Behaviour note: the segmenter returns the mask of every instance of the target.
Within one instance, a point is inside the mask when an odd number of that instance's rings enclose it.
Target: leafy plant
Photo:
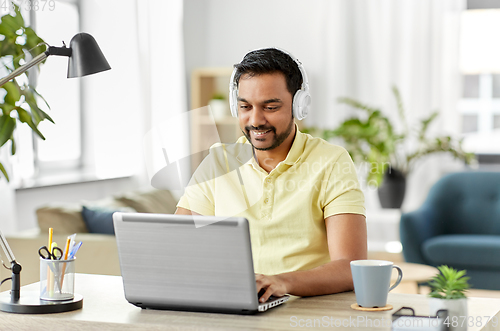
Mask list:
[[[22,80],[27,81],[29,73],[27,72],[18,77],[19,80],[14,79],[0,87],[0,149],[9,141],[11,141],[11,153],[13,156],[16,152],[16,146],[14,138],[14,132],[17,125],[17,121],[27,124],[41,139],[45,139],[37,127],[40,122],[46,119],[54,123],[50,116],[40,109],[38,105],[36,96],[40,97],[50,109],[48,105],[38,92],[26,83],[18,83]],[[9,73],[21,66],[29,60],[27,57],[34,57],[45,51],[44,41],[36,34],[32,28],[26,26],[18,6],[14,5],[14,13],[2,16],[0,22],[0,63]],[[9,177],[2,163],[0,163],[0,171],[9,182]]]
[[[441,273],[432,278],[429,284],[431,291],[429,294],[430,297],[444,299],[460,299],[466,297],[465,292],[469,287],[468,280],[471,278],[465,276],[466,270],[459,271],[453,268],[449,267],[445,265],[442,265],[437,268]]]
[[[381,184],[384,173],[390,168],[398,170],[403,176],[407,176],[413,169],[417,160],[425,156],[435,153],[446,152],[468,164],[475,160],[474,154],[464,152],[461,147],[462,141],[454,139],[450,136],[428,137],[428,128],[437,117],[439,112],[434,112],[426,118],[422,119],[417,126],[411,127],[406,120],[404,106],[398,89],[394,86],[392,91],[396,100],[399,118],[403,128],[401,132],[397,132],[393,123],[379,109],[371,107],[353,99],[345,97],[338,98],[339,102],[350,106],[362,112],[362,118],[355,117],[347,119],[335,130],[310,128],[305,131],[320,135],[326,140],[336,137],[342,138],[348,151],[355,162],[367,162],[369,166],[367,181],[377,187]],[[411,143],[416,143],[412,149]]]
[[[226,98],[224,94],[220,93],[214,93],[213,97],[212,95],[212,100],[214,99],[221,100],[225,100]]]

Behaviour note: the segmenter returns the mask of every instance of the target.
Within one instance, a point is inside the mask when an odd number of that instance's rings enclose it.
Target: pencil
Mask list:
[[[49,232],[48,245],[47,247],[50,253],[51,245],[52,247],[53,233],[53,228],[49,228]]]
[[[47,270],[47,290],[50,294],[53,291],[51,279],[51,272],[49,268]],[[51,252],[52,243],[53,237],[53,228],[49,228],[49,233],[48,244],[47,248],[49,252],[50,254]]]
[[[71,239],[69,236],[67,239],[64,255],[64,260],[67,260],[68,256]],[[62,294],[62,288],[64,277],[65,272],[67,263],[65,262],[63,266],[61,277],[60,288]]]

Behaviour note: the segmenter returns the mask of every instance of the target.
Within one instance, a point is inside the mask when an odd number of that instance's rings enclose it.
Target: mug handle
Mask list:
[[[396,268],[398,271],[398,280],[397,278],[396,283],[389,288],[389,291],[393,290],[393,289],[399,285],[402,279],[403,275],[403,273],[400,267],[396,265],[393,265],[393,268]]]

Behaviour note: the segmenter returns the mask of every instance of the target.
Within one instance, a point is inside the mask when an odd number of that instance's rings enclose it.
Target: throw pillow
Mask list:
[[[104,208],[83,206],[81,214],[86,225],[90,233],[109,234],[114,236],[114,229],[112,216],[114,212],[121,211],[119,210],[110,209]]]
[[[175,213],[177,201],[168,190],[152,190],[145,192],[131,192],[115,198],[119,202],[131,208],[140,213],[150,213],[171,214]]]
[[[83,233],[88,232],[86,225],[82,217],[81,210],[81,205],[77,204],[55,204],[53,205],[47,205],[37,209],[36,212],[38,223],[41,233],[47,233],[49,228],[54,228],[54,235],[61,234]]]

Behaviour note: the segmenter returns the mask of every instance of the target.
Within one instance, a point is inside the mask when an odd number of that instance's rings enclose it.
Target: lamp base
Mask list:
[[[83,308],[83,296],[75,292],[73,300],[57,301],[51,301],[41,300],[39,292],[31,291],[33,292],[26,291],[22,292],[19,300],[15,302],[11,301],[10,291],[0,293],[0,311],[25,314],[40,314],[66,312]]]

